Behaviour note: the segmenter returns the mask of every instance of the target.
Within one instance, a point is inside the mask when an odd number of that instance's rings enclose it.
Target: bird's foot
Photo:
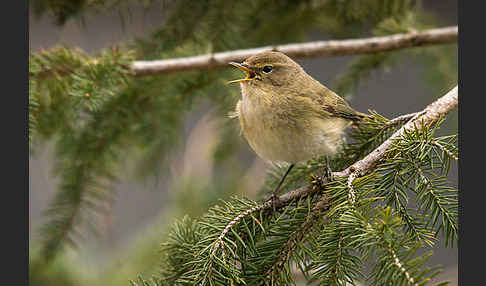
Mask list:
[[[326,179],[326,183],[329,182],[333,181],[332,175],[332,171],[329,164],[329,160],[327,156],[326,156],[324,169],[323,171],[323,175],[324,175]]]
[[[285,179],[295,165],[296,164],[290,164],[289,168],[287,170],[284,175],[281,179],[279,183],[275,189],[272,193],[271,197],[273,210],[275,213],[277,203],[280,201],[278,195]]]
[[[273,212],[275,212],[277,208],[280,204],[280,199],[276,192],[274,190],[268,199],[270,202],[271,200],[272,208]]]
[[[318,176],[312,173],[309,175],[311,180],[311,184],[313,185],[313,188],[321,188],[324,182],[323,181],[323,176]]]
[[[326,163],[322,171],[320,176],[318,176],[312,173],[310,175],[311,183],[312,183],[314,187],[321,188],[327,183],[332,181],[332,170],[330,169],[328,161],[326,159]]]

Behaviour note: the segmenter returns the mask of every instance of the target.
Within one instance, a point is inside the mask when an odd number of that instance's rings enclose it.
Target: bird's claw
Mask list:
[[[280,203],[280,199],[278,195],[274,194],[276,193],[274,191],[270,196],[269,200],[271,200],[271,201],[273,212],[275,212],[277,207]]]
[[[329,160],[328,157],[326,157],[324,170],[323,172],[326,179],[326,182],[331,182],[333,180],[332,177],[332,171],[329,164]]]
[[[322,176],[318,176],[312,173],[310,175],[311,183],[313,186],[313,188],[321,188],[323,184],[323,180]]]

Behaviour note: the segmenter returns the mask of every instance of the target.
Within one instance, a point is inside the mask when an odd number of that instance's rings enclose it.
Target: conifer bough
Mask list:
[[[136,61],[128,68],[138,76],[153,75],[161,73],[179,72],[180,71],[213,69],[227,66],[228,62],[235,61],[241,61],[255,54],[266,51],[278,51],[284,53],[293,58],[341,56],[363,54],[397,50],[413,47],[449,43],[456,42],[458,37],[458,26],[440,28],[401,34],[397,34],[389,36],[342,40],[318,41],[296,44],[291,44],[261,47],[257,48],[231,51],[190,57],[163,60],[145,61]]]
[[[443,96],[427,106],[423,111],[417,113],[404,125],[389,138],[379,146],[362,159],[356,162],[344,170],[339,172],[333,172],[332,177],[343,177],[348,176],[352,180],[361,175],[371,172],[376,165],[384,158],[387,151],[392,145],[394,141],[400,138],[404,132],[412,130],[416,127],[420,127],[420,125],[428,125],[439,120],[457,106],[458,102],[458,86],[456,86]],[[317,191],[310,187],[302,187],[291,191],[279,197],[277,203],[277,207],[281,207],[298,198],[305,197]],[[271,202],[267,202],[261,207],[264,209],[268,209],[272,207]]]

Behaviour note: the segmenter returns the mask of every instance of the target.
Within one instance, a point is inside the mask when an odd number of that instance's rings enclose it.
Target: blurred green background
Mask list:
[[[67,250],[50,265],[30,264],[30,285],[126,285],[139,274],[147,277],[157,272],[158,260],[158,246],[163,240],[167,225],[175,218],[186,214],[198,216],[223,193],[227,195],[237,193],[254,199],[263,182],[268,165],[256,157],[242,137],[237,147],[236,158],[230,169],[221,170],[214,167],[213,149],[219,144],[219,131],[225,120],[209,101],[201,100],[186,117],[180,132],[184,136],[167,160],[167,168],[162,168],[157,176],[141,179],[133,176],[133,157],[124,158],[125,163],[115,187],[116,193],[113,201],[107,203],[110,212],[100,218],[100,229],[98,237],[83,229],[83,239],[79,241],[77,249]],[[121,16],[115,11],[103,11],[88,15],[84,20],[70,19],[62,26],[58,26],[47,13],[37,18],[31,10],[29,21],[29,46],[31,51],[46,50],[60,43],[78,47],[89,53],[94,53],[102,48],[148,34],[164,20],[160,2],[146,6],[131,4],[129,16]],[[351,105],[356,109],[364,112],[373,109],[390,118],[421,109],[439,95],[431,94],[422,71],[414,60],[408,59],[388,71],[372,74],[371,78],[359,84],[359,93],[350,100]],[[47,219],[42,215],[56,191],[58,180],[52,172],[53,145],[49,142],[44,142],[35,148],[35,153],[29,158],[29,232],[30,256],[34,257],[37,251],[38,229]],[[345,70],[354,57],[318,58],[298,60],[307,72],[321,82],[331,87],[337,75]],[[457,25],[457,0],[431,0],[422,2],[423,8],[439,19],[439,26]],[[457,250],[438,246],[436,254],[430,259],[430,265],[441,264],[446,269],[436,280],[450,279],[457,286]],[[330,39],[329,35],[310,30],[308,39],[317,40]],[[457,129],[457,112],[454,112],[446,127],[451,130]],[[230,182],[237,183],[231,193],[219,190],[228,186]],[[457,182],[457,172],[455,164],[451,173],[452,182]]]

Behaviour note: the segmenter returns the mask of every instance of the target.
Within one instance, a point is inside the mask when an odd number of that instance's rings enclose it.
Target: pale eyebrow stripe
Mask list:
[[[251,66],[259,68],[266,66],[266,65],[270,65],[274,67],[277,66],[289,66],[283,63],[258,63]]]

